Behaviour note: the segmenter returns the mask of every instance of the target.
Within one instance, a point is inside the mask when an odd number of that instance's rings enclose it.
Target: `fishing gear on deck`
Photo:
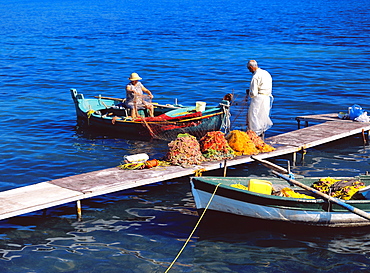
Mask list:
[[[161,161],[156,159],[152,159],[145,162],[135,163],[124,163],[119,165],[118,168],[128,170],[137,170],[153,168],[158,167],[163,167],[170,166],[170,164],[169,163],[165,161]]]
[[[145,153],[141,153],[141,154],[128,155],[124,156],[124,161],[118,166],[120,169],[135,170],[147,168],[153,168],[159,166],[169,166],[169,163],[165,161],[160,161],[156,159],[149,160],[149,156]]]

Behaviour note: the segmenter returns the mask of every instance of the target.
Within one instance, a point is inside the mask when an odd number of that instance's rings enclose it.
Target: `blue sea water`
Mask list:
[[[215,0],[145,0],[141,1],[67,0],[3,0],[0,4],[1,20],[0,35],[0,93],[3,109],[0,114],[0,187],[1,191],[72,175],[117,166],[124,155],[145,152],[152,158],[160,158],[167,150],[166,143],[137,141],[81,134],[76,127],[75,111],[68,89],[75,88],[89,98],[96,95],[123,97],[128,76],[133,72],[139,73],[144,83],[153,93],[158,102],[175,102],[192,104],[199,99],[215,105],[226,93],[233,92],[236,98],[231,120],[233,129],[245,129],[246,107],[243,100],[251,76],[245,66],[248,59],[256,59],[261,67],[269,71],[273,78],[273,94],[275,98],[272,113],[273,126],[267,133],[267,137],[297,129],[295,117],[299,115],[344,111],[355,103],[369,109],[370,73],[370,2],[363,0],[296,0],[227,1]],[[164,272],[175,257],[198,220],[187,177],[82,201],[83,221],[76,221],[74,203],[47,210],[0,221],[0,272]],[[298,232],[292,228],[276,230],[263,226],[228,224],[221,220],[201,225],[170,272],[357,272],[370,270],[368,229],[350,232]],[[309,176],[351,176],[369,171],[369,148],[362,145],[362,138],[357,136],[309,150],[304,161],[293,168],[293,172]],[[244,176],[254,174],[269,174],[267,170],[252,163],[228,169],[229,176]],[[287,157],[275,161],[284,165]],[[216,171],[211,175],[222,175]]]

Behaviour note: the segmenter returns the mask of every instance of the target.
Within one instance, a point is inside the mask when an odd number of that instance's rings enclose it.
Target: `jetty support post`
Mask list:
[[[82,216],[81,201],[79,200],[76,201],[77,216],[77,220],[80,221],[82,220]]]
[[[305,156],[307,152],[306,149],[302,148],[300,152],[301,154],[301,164],[305,164],[304,163]]]
[[[364,150],[365,148],[365,146],[369,144],[369,132],[367,129],[366,133],[364,129],[362,129],[362,135]]]
[[[297,117],[296,116],[296,120],[298,124],[298,129],[301,129],[301,119]],[[305,120],[304,127],[308,127],[308,122],[309,121]]]
[[[224,161],[224,165],[223,168],[224,166],[223,171],[223,177],[226,177],[227,169],[227,159],[225,159]]]
[[[299,130],[301,128],[300,119],[298,118],[296,118],[297,123],[298,127]]]
[[[296,162],[297,156],[296,152],[293,152],[292,157],[292,162],[293,166],[296,166]]]

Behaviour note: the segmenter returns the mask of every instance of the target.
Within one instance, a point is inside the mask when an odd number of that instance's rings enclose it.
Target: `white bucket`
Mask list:
[[[124,156],[124,160],[128,163],[139,163],[147,161],[149,158],[149,156],[147,154],[143,153],[141,154],[137,154]]]
[[[196,110],[197,112],[201,112],[205,111],[206,106],[206,102],[198,101],[196,103]]]

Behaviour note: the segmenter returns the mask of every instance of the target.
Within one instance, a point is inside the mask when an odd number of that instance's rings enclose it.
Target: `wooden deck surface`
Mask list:
[[[197,170],[202,170],[207,171],[224,168],[225,161],[214,161],[186,168],[175,166],[163,167],[140,170],[122,170],[116,167],[67,177],[1,192],[0,193],[0,220],[51,207],[96,196],[110,193],[185,176],[194,175]],[[328,121],[315,125],[279,135],[266,139],[266,142],[277,148],[274,152],[258,154],[257,158],[264,159],[289,154],[346,137],[370,130],[370,123],[350,122],[337,119]],[[253,161],[250,156],[240,156],[226,162],[227,167],[246,163]],[[325,121],[324,114],[320,119]],[[308,120],[313,116],[307,116]],[[301,117],[303,121],[305,117]]]
[[[307,127],[294,131],[272,137],[268,139],[269,143],[273,146],[279,145],[299,147],[302,149],[310,148],[316,146],[327,143],[343,138],[361,133],[364,129],[364,131],[370,131],[370,123],[366,123],[343,120],[338,120],[336,121],[329,121],[315,125]]]
[[[347,121],[352,122],[354,121],[348,120],[343,120],[339,119],[338,114],[339,113],[326,113],[328,114],[310,115],[302,116],[298,116],[297,115],[296,120],[311,121]]]

